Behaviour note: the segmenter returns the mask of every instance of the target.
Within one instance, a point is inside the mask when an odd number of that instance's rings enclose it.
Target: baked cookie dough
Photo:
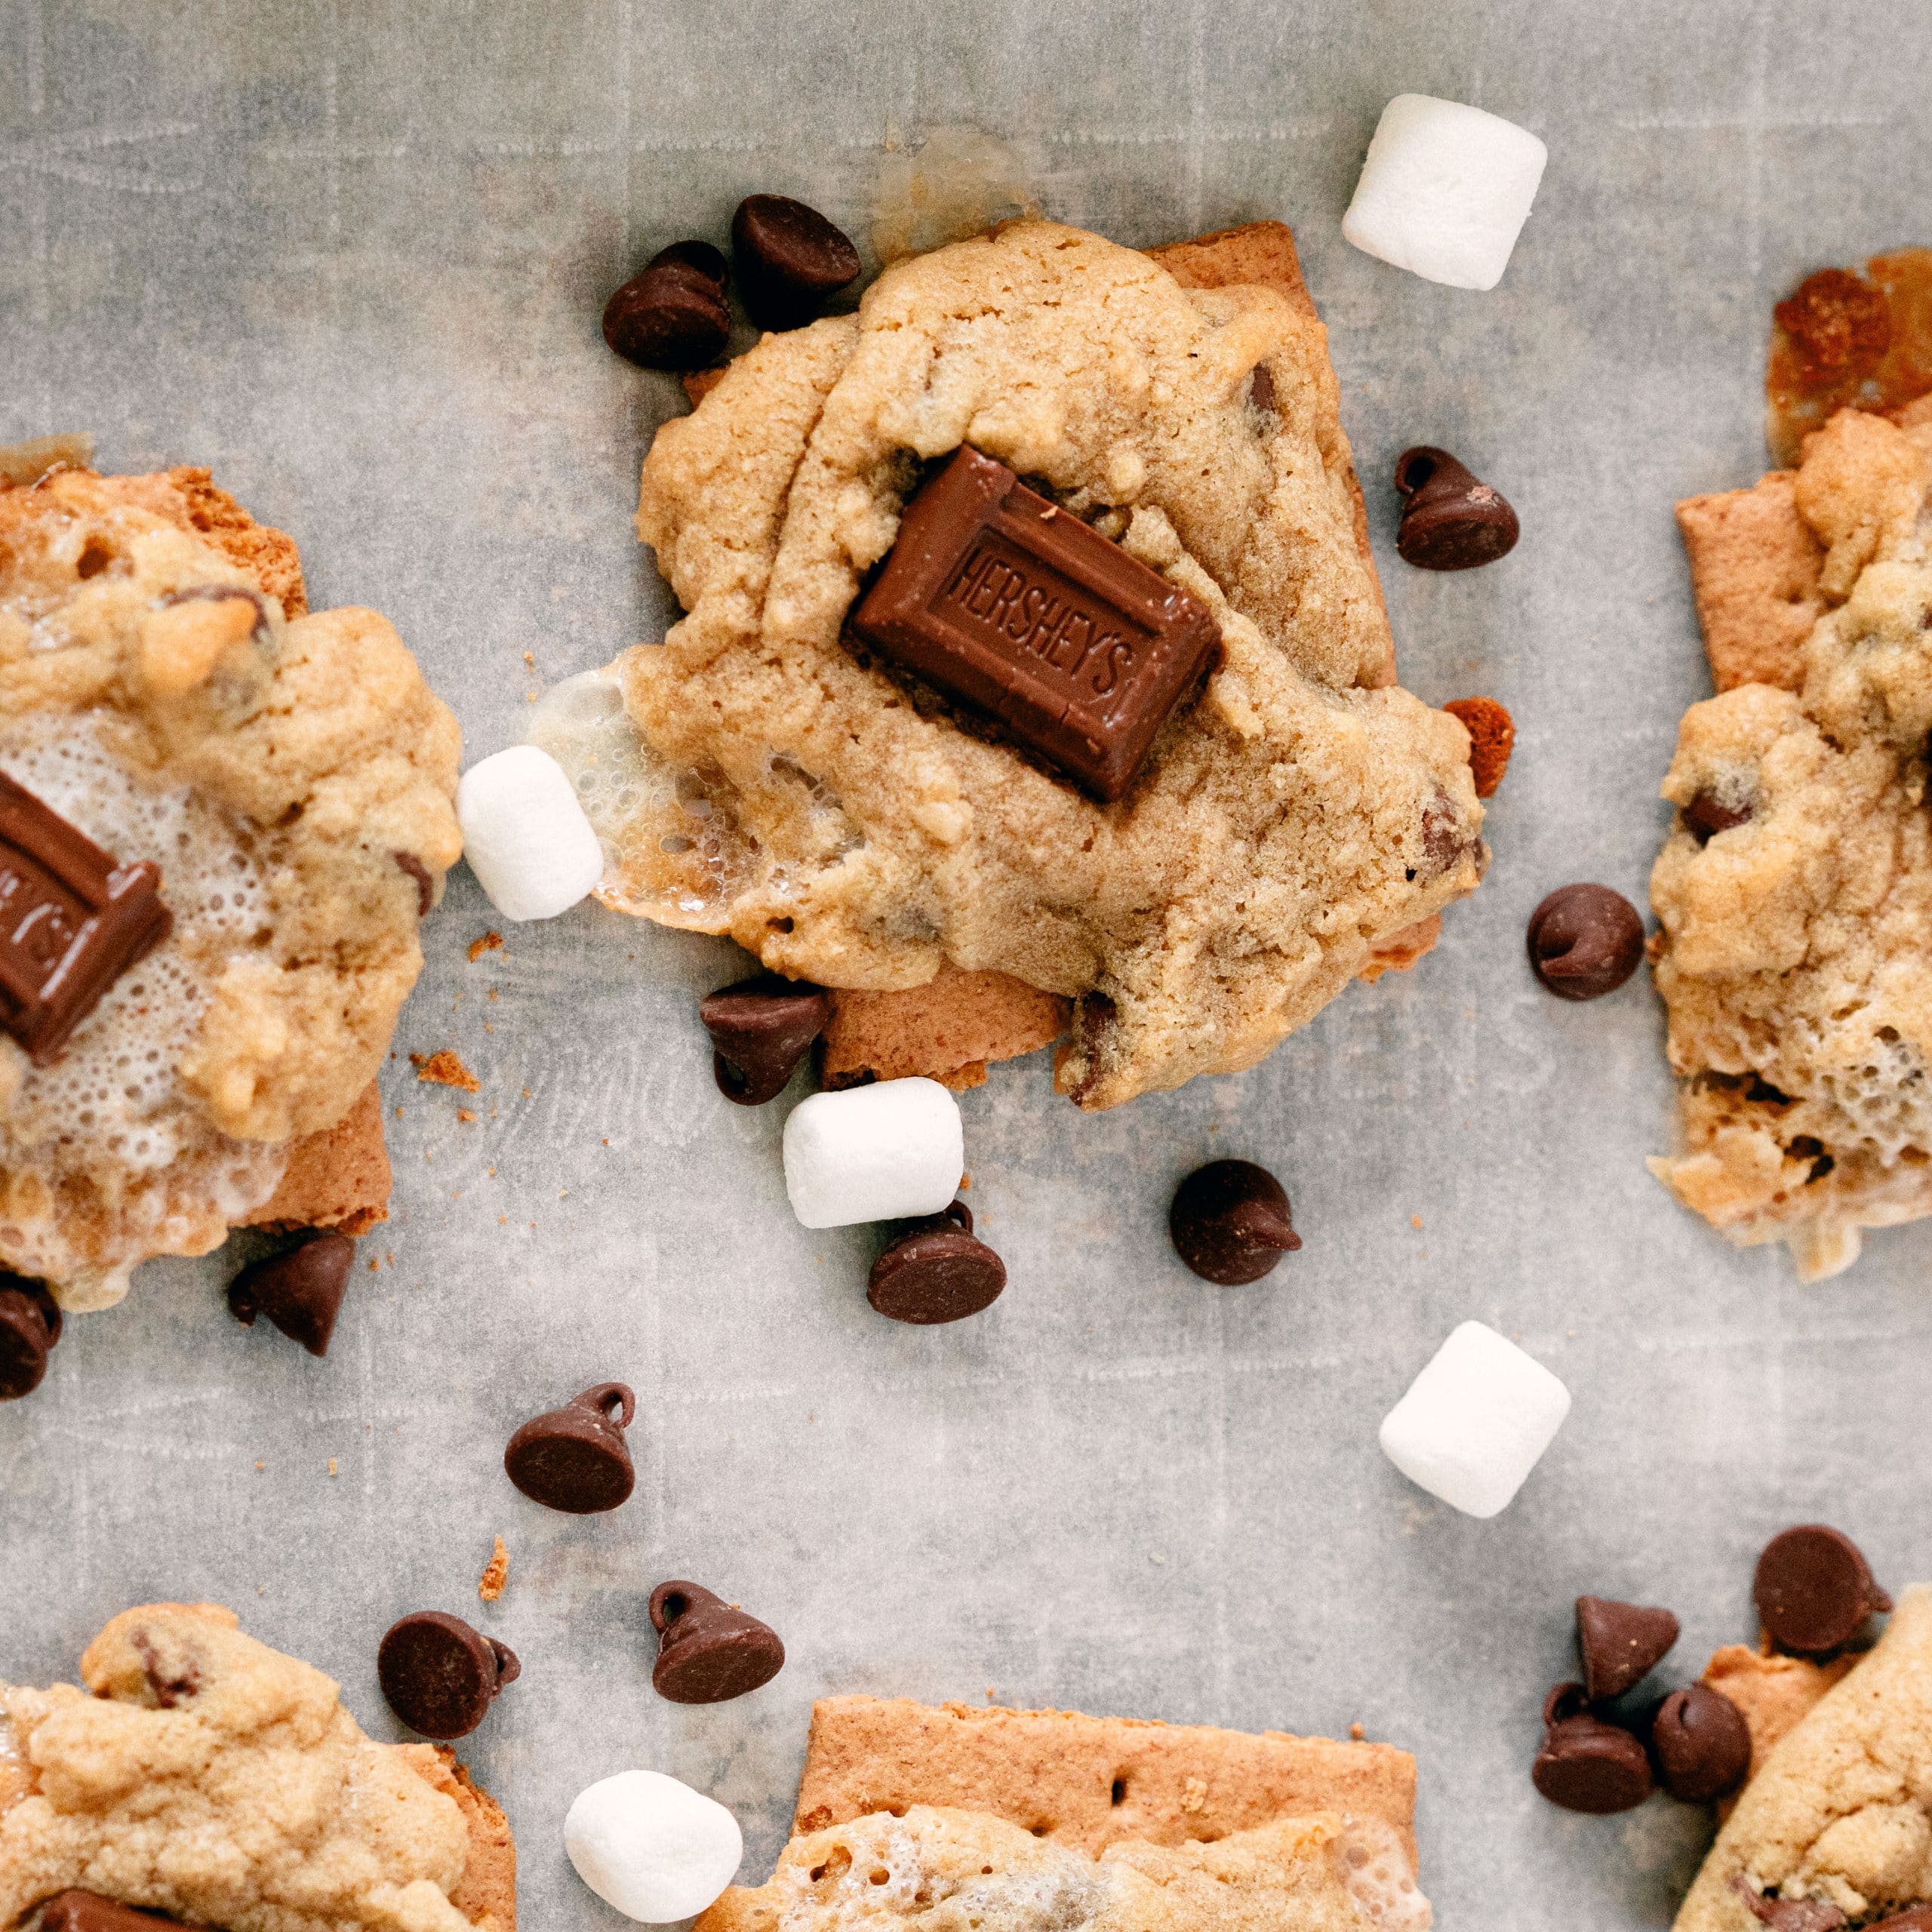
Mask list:
[[[1724,503],[1683,506],[1720,694],[1686,713],[1664,792],[1679,815],[1652,874],[1656,980],[1669,1008],[1669,1051],[1679,1086],[1679,1151],[1650,1165],[1679,1199],[1740,1244],[1784,1239],[1805,1281],[1835,1275],[1857,1257],[1862,1230],[1932,1214],[1932,820],[1927,813],[1926,745],[1932,721],[1932,566],[1926,515],[1932,423],[1900,426],[1846,410],[1808,440],[1801,469]],[[1787,614],[1814,598],[1822,613],[1798,644]]]
[[[445,1751],[371,1741],[340,1703],[337,1685],[319,1672],[242,1635],[233,1613],[217,1606],[155,1604],[115,1617],[82,1657],[82,1684],[41,1690],[0,1685],[0,1926],[15,1927],[40,1903],[72,1887],[229,1932],[515,1932],[515,1850],[503,1814]]]
[[[776,972],[848,990],[895,992],[927,985],[948,962],[1075,1002],[1058,1084],[1090,1109],[1251,1064],[1334,997],[1386,936],[1422,923],[1476,884],[1484,857],[1463,726],[1397,688],[1362,689],[1386,675],[1389,637],[1373,574],[1358,549],[1352,474],[1320,324],[1275,291],[1249,285],[1190,291],[1149,258],[1072,229],[1026,222],[888,269],[851,316],[765,339],[657,441],[645,463],[638,525],[688,613],[661,646],[638,646],[596,685],[558,692],[535,734],[574,774],[611,857],[606,902],[676,926],[732,934]],[[979,721],[845,643],[842,623],[869,571],[888,552],[921,466],[967,441],[995,457],[1208,606],[1222,628],[1223,657],[1199,698],[1178,706],[1127,798],[1097,805]]]
[[[1764,1755],[1720,1832],[1677,1917],[1674,1932],[1755,1932],[1761,1921],[1779,1925],[1774,1902],[1810,1901],[1814,1907],[1800,1922],[1817,1931],[1888,1915],[1932,1897],[1932,1591],[1921,1584],[1904,1593],[1878,1645],[1807,1709]],[[1735,1683],[1718,1678],[1721,1688],[1736,1698]]]
[[[130,1269],[149,1256],[205,1253],[240,1223],[363,1226],[380,1216],[389,1180],[372,1082],[421,959],[417,928],[461,849],[453,809],[460,734],[387,622],[365,609],[308,613],[294,545],[254,521],[197,469],[115,478],[57,467],[29,485],[0,481],[0,768],[122,863],[154,861],[174,924],[169,938],[114,983],[52,1065],[36,1066],[8,1040],[0,1042],[0,1267],[46,1280],[68,1309],[101,1307],[125,1292]]]

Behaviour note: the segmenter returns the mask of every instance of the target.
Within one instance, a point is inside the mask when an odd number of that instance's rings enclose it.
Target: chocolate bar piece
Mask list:
[[[1019,481],[1012,469],[964,446],[922,485],[906,506],[896,543],[850,622],[856,635],[954,698],[1001,721],[1016,739],[1106,802],[1118,799],[1128,786],[1161,724],[1220,641],[1217,624],[1203,605]]]
[[[117,977],[167,937],[172,916],[159,898],[160,869],[148,861],[123,866],[14,780],[0,773],[0,1025],[42,1066],[51,1060]]]

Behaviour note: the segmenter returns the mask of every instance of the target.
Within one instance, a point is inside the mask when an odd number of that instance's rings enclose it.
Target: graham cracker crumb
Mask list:
[[[500,932],[491,929],[471,943],[468,949],[468,958],[473,963],[485,952],[502,949],[504,944],[503,937]]]
[[[454,1052],[445,1048],[427,1056],[411,1052],[408,1060],[415,1069],[420,1081],[445,1085],[472,1093],[480,1091],[480,1082]]]
[[[1478,697],[1450,701],[1444,708],[1463,721],[1471,737],[1470,764],[1478,797],[1493,796],[1505,776],[1516,735],[1512,718],[1505,707],[1493,699]]]
[[[498,1534],[494,1539],[494,1550],[478,1582],[478,1592],[480,1599],[493,1603],[503,1595],[509,1572],[509,1561],[503,1539]]]
[[[472,1123],[478,1118],[473,1110],[466,1108],[458,1108],[457,1118],[460,1122]]]
[[[1359,1721],[1351,1723],[1349,1727],[1349,1734],[1352,1740],[1359,1742],[1365,1740],[1365,1728]]]

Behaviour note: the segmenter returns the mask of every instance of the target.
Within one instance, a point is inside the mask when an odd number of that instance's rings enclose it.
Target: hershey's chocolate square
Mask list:
[[[1013,737],[1103,801],[1118,800],[1131,781],[1160,726],[1219,642],[1218,626],[1203,605],[1020,481],[1013,470],[969,447],[961,447],[908,503],[892,552],[850,620],[855,634],[949,695],[1003,722]]]

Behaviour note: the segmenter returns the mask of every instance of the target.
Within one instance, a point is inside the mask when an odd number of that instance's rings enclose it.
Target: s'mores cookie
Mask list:
[[[0,848],[12,917],[0,957],[0,1269],[45,1281],[68,1309],[101,1307],[125,1294],[131,1269],[149,1256],[205,1253],[236,1226],[367,1227],[385,1213],[389,1177],[374,1081],[400,1006],[422,965],[417,930],[461,849],[453,808],[460,734],[389,625],[366,609],[309,612],[294,544],[253,520],[201,469],[112,477],[57,466],[22,481],[0,469]]]
[[[47,1903],[74,1891],[226,1932],[515,1932],[515,1853],[503,1813],[445,1749],[377,1743],[363,1734],[326,1675],[241,1633],[233,1613],[217,1606],[157,1604],[128,1610],[112,1620],[82,1657],[82,1688],[60,1684],[44,1690],[0,1685],[0,1926],[28,1924]]]

